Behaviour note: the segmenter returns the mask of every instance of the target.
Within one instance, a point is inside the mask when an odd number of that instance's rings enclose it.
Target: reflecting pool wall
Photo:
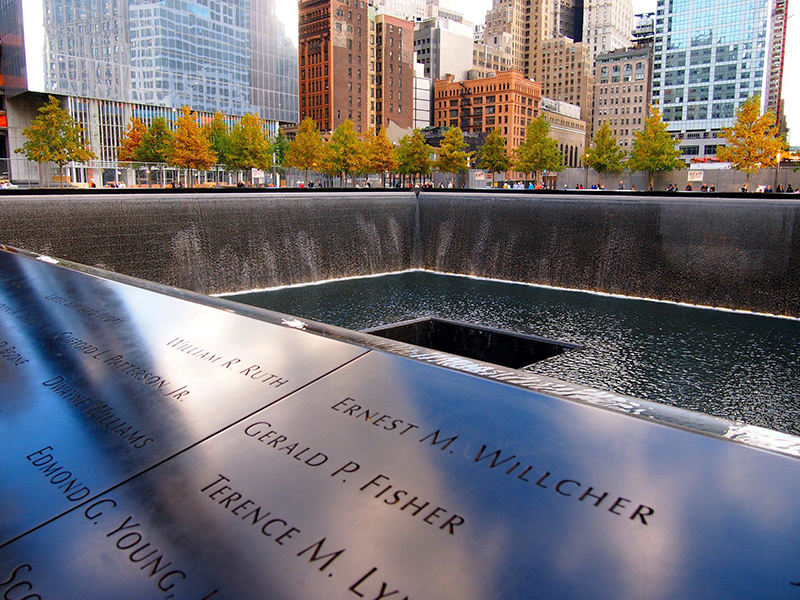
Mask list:
[[[379,192],[372,190],[287,192],[192,190],[120,190],[115,193],[5,194],[0,203],[0,242],[205,294],[222,293],[413,269],[452,273],[791,316],[800,317],[800,202],[766,195],[734,197],[699,195],[486,193],[444,192]]]

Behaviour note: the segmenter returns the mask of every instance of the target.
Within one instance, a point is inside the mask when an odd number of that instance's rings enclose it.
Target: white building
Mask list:
[[[588,44],[591,61],[598,55],[629,47],[632,43],[631,34],[634,27],[634,12],[631,0],[585,0],[584,8],[583,41]]]
[[[414,94],[413,125],[414,129],[421,129],[431,125],[431,108],[432,80],[424,76],[424,65],[417,63],[415,64],[414,85]]]
[[[447,73],[453,74],[458,79],[466,79],[469,71],[473,65],[473,24],[466,21],[459,21],[438,17],[431,17],[417,23],[415,28],[414,47],[418,62],[424,65],[424,76],[432,80],[443,79]]]
[[[412,21],[422,20],[426,15],[426,0],[372,0],[377,12]]]

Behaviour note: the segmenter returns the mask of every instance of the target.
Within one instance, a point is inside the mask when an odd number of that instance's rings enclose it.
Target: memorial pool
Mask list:
[[[800,436],[800,320],[781,318],[526,285],[417,271],[338,281],[229,296],[233,300],[352,329],[361,329],[423,316],[437,316],[568,341],[584,347],[535,364],[525,370],[584,385],[680,407]]]

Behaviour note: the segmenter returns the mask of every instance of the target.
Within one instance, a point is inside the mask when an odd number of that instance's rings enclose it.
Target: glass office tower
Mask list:
[[[84,127],[96,153],[104,160],[113,159],[120,135],[133,115],[148,123],[157,115],[173,120],[184,105],[208,118],[219,110],[233,120],[247,113],[255,113],[276,127],[278,123],[298,121],[298,3],[285,0],[1,0],[0,5],[0,38],[9,122],[9,145],[21,146],[21,130],[37,113],[29,107],[41,105],[44,93],[64,98],[64,105]]]
[[[760,93],[763,107],[766,102],[768,34],[770,30],[770,4],[768,0],[658,0],[654,44],[652,102],[658,104],[670,132],[681,141],[680,146],[684,160],[715,155],[717,146],[724,142],[718,138],[721,128],[733,125],[738,107],[750,96]]]

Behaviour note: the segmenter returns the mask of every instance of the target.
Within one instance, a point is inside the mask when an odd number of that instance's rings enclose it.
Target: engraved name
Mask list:
[[[168,592],[164,599],[173,598],[179,591],[179,585],[189,577],[182,568],[177,567],[164,551],[160,550],[154,537],[130,514],[120,521],[119,505],[114,499],[107,497],[93,500],[83,512],[84,516],[95,525],[102,523],[107,527],[111,527],[110,523],[120,523],[110,529],[104,529],[106,538],[112,543],[111,550],[122,554],[130,565],[141,573],[139,576],[150,582],[163,592]],[[217,594],[215,589],[198,600],[206,600]]]
[[[448,515],[448,511],[444,507],[432,505],[430,501],[424,500],[408,491],[398,488],[393,484],[389,484],[390,478],[382,474],[378,474],[360,488],[360,491],[370,490],[371,493],[376,491],[372,488],[377,487],[379,491],[374,494],[374,498],[379,499],[387,506],[393,506],[413,517],[419,517],[423,523],[437,526],[441,530],[453,535],[457,527],[461,526],[466,522],[465,518],[453,513]]]
[[[403,435],[414,429],[419,427],[402,419],[397,419],[387,414],[365,408],[360,405],[352,398],[349,397],[331,406],[331,409],[335,411],[380,428],[386,431],[394,431],[399,435]]]
[[[39,469],[47,480],[63,493],[66,498],[71,502],[75,502],[84,498],[90,494],[90,489],[74,477],[72,471],[67,468],[62,464],[55,460],[52,446],[47,446],[34,452],[26,457],[31,463],[35,467]]]
[[[545,469],[524,463],[517,455],[483,445],[475,453],[469,450],[468,442],[461,440],[459,435],[446,435],[439,429],[415,440],[442,451],[449,450],[447,455],[454,455],[453,446],[467,447],[455,456],[467,459],[481,468],[488,468],[511,478],[516,482],[531,484],[536,488],[598,508],[609,514],[626,517],[629,521],[641,525],[648,525],[656,513],[653,507],[584,483],[575,479],[556,475]],[[348,397],[329,407],[333,410],[361,422],[402,435],[419,427],[404,420],[367,407],[352,398]],[[401,490],[400,496],[395,502],[393,494],[388,495],[392,505],[401,504],[401,510],[406,510],[402,501],[409,493]],[[366,487],[387,483],[379,479],[384,475],[380,475]],[[378,492],[376,498],[388,493],[391,485]],[[415,509],[415,504],[408,504],[409,508]]]
[[[17,309],[10,305],[2,302],[0,302],[0,314],[6,314],[30,325],[35,325],[40,323],[44,320],[42,317],[30,314],[22,310]]]
[[[134,426],[116,415],[112,407],[102,401],[93,399],[82,393],[76,388],[68,384],[63,376],[56,376],[43,382],[43,385],[53,393],[63,398],[76,408],[80,408],[83,414],[90,420],[95,422],[136,449],[144,448],[148,443],[155,441],[154,437],[148,435],[134,428]]]
[[[165,558],[165,554],[156,547],[152,542],[147,540],[140,523],[134,521],[133,516],[128,515],[121,524],[108,533],[106,537],[112,540],[116,549],[123,552],[130,562],[136,564],[139,570],[152,580],[159,589],[165,592],[169,591],[187,577],[186,573],[180,569],[174,567],[172,561]]]
[[[278,452],[283,452],[299,461],[303,461],[306,465],[314,467],[323,465],[328,459],[327,455],[313,450],[309,447],[294,440],[290,441],[288,437],[280,434],[272,428],[271,423],[261,421],[252,424],[245,428],[244,433],[248,436],[266,445],[266,446],[275,448]]]
[[[30,574],[33,570],[32,565],[25,563],[14,568],[7,579],[0,582],[0,592],[4,593],[1,598],[11,600],[42,600],[40,595],[34,592],[34,587],[32,583],[24,578]]]
[[[516,480],[528,483],[533,483],[535,487],[553,492],[563,497],[576,499],[580,502],[604,509],[609,513],[620,516],[625,516],[632,521],[645,525],[649,524],[647,519],[656,513],[653,508],[643,504],[632,503],[632,500],[619,496],[615,497],[607,492],[602,491],[573,479],[555,476],[548,471],[534,471],[533,465],[523,465],[514,454],[504,456],[502,450],[488,451],[487,445],[482,445],[473,459],[473,463],[480,463],[490,469],[495,469],[507,476],[513,476]],[[632,505],[637,507],[631,511]]]
[[[44,299],[59,305],[110,325],[116,326],[123,322],[124,320],[107,312],[92,308],[80,303],[79,301],[61,296],[57,294],[51,294]]]
[[[21,353],[17,350],[15,346],[11,345],[6,341],[2,341],[0,344],[0,361],[6,361],[15,366],[20,366],[29,362],[29,359],[23,357]]]
[[[267,510],[228,485],[232,481],[220,473],[216,480],[200,489],[202,493],[215,502],[221,507],[249,525],[259,529],[263,536],[270,538],[278,545],[283,545],[285,540],[292,539],[294,534],[300,533],[300,529],[290,525],[288,521],[274,514],[272,510]]]
[[[142,367],[125,360],[125,356],[121,354],[110,356],[111,350],[102,350],[98,347],[77,337],[71,332],[63,332],[55,336],[55,340],[82,353],[123,374],[146,386],[152,387],[160,392],[162,397],[170,397],[179,401],[183,401],[184,397],[189,395],[190,391],[186,385],[180,386],[175,389],[171,389],[171,384],[163,377],[155,374],[146,367]]]
[[[241,369],[242,359],[237,357],[225,359],[212,351],[197,345],[183,338],[178,337],[167,342],[166,346],[198,359],[214,364],[224,369],[233,371],[248,378],[277,388],[289,383],[289,380],[278,375],[270,372],[259,364],[252,364]]]

